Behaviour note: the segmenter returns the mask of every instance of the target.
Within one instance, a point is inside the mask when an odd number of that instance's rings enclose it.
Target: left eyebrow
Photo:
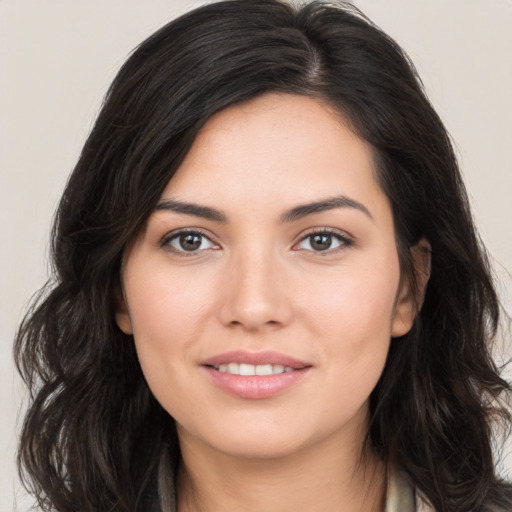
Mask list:
[[[371,219],[374,220],[370,212],[362,203],[343,195],[341,195],[297,206],[284,213],[280,218],[280,223],[287,223],[295,221],[303,217],[339,208],[352,208],[361,211]]]

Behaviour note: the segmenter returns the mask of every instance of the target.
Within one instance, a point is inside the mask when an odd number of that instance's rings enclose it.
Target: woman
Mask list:
[[[18,366],[34,394],[20,442],[20,462],[43,509],[63,511],[357,510],[406,512],[424,506],[439,511],[503,511],[512,509],[512,487],[496,477],[491,444],[492,422],[510,423],[503,404],[509,393],[489,354],[499,318],[499,307],[483,249],[479,246],[454,154],[444,127],[426,99],[410,63],[399,47],[351,6],[311,3],[299,9],[275,0],[238,0],[207,5],[171,22],[142,44],[119,71],[62,198],[53,233],[55,281],[21,325],[16,347]]]

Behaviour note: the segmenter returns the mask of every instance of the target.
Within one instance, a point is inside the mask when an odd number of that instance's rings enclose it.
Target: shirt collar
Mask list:
[[[414,489],[405,473],[397,468],[391,468],[388,472],[388,478],[386,504],[385,512],[416,512],[416,502]]]

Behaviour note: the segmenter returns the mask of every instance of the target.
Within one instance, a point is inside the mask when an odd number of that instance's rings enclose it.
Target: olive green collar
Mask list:
[[[405,473],[398,469],[394,468],[390,468],[388,472],[388,478],[386,504],[385,512],[416,512],[416,502],[414,489]]]

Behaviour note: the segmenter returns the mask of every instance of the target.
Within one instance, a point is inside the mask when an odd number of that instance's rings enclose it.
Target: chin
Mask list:
[[[250,440],[242,439],[230,440],[226,443],[218,444],[215,448],[220,452],[227,456],[240,459],[257,460],[268,460],[285,458],[301,451],[304,447],[303,443],[298,442],[294,443],[287,439],[269,439],[264,437],[260,439],[255,439],[254,437]]]
[[[273,459],[284,458],[302,450],[308,445],[308,439],[299,432],[291,432],[290,425],[280,428],[273,425],[265,425],[260,422],[256,428],[252,429],[245,425],[232,425],[228,427],[223,424],[218,423],[206,432],[197,432],[193,433],[184,431],[183,427],[177,429],[180,439],[180,443],[192,441],[191,437],[203,442],[201,444],[206,445],[212,450],[225,456],[241,459]]]

